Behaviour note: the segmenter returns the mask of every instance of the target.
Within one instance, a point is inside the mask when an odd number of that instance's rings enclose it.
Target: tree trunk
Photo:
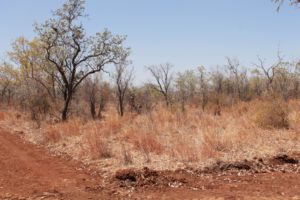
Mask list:
[[[12,94],[11,90],[8,90],[7,104],[9,107],[11,100],[11,95],[12,97],[11,93]]]
[[[62,113],[62,121],[66,121],[67,120],[68,108],[67,109],[68,105],[67,107],[66,102],[63,110]]]
[[[185,112],[185,100],[183,98],[181,101],[181,111],[184,112]]]
[[[169,107],[170,104],[168,95],[166,94],[164,94],[165,102],[166,102],[166,106]]]
[[[67,94],[64,104],[64,107],[62,113],[62,121],[66,121],[68,116],[69,107],[71,100],[72,96],[72,92],[68,92],[68,96]]]
[[[92,100],[90,100],[90,110],[92,118],[95,119],[96,117],[96,113],[95,102]]]
[[[119,113],[122,118],[124,114],[123,98],[122,97],[119,97]]]
[[[56,93],[55,84],[55,80],[54,73],[51,74],[51,78],[52,84],[51,83],[52,87],[52,92],[53,94],[52,93],[54,101],[56,102]]]

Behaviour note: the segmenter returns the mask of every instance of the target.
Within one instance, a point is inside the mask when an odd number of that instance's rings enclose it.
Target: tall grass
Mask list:
[[[101,120],[83,122],[80,118],[71,119],[67,122],[53,125],[46,124],[41,127],[45,142],[74,157],[79,155],[88,160],[92,160],[106,163],[105,166],[116,165],[150,165],[164,167],[174,165],[178,162],[185,164],[202,163],[212,159],[243,159],[255,156],[270,154],[280,151],[300,150],[299,142],[300,128],[300,108],[298,102],[292,101],[287,104],[280,101],[276,103],[256,100],[255,101],[238,103],[232,106],[224,107],[220,116],[215,116],[212,108],[204,112],[200,108],[188,106],[184,114],[178,109],[169,109],[159,105],[152,111],[139,115],[129,113],[122,118],[110,109],[105,113],[105,118]],[[4,120],[10,120],[4,113]]]
[[[274,101],[268,102],[264,102],[258,105],[256,109],[257,109],[257,112],[255,116],[255,121],[260,127],[265,128],[287,128],[289,127],[288,114],[288,108],[287,104],[281,101],[276,100]]]

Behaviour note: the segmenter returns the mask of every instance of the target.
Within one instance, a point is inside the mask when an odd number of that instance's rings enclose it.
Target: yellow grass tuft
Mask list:
[[[289,115],[287,104],[280,101],[274,101],[272,102],[264,102],[258,105],[256,109],[257,110],[255,116],[254,120],[258,125],[259,126],[263,128],[289,128],[288,113]]]
[[[103,135],[98,132],[97,130],[92,128],[93,129],[86,133],[86,142],[88,146],[89,152],[92,159],[106,158],[110,158],[113,156],[112,151],[108,142],[103,136]]]

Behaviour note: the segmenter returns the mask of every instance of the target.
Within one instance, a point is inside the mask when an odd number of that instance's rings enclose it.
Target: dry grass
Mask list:
[[[147,132],[145,134],[145,132],[141,130],[132,130],[126,137],[128,141],[134,144],[135,149],[140,151],[143,152],[147,152],[152,153],[159,154],[163,152],[163,147],[158,138],[156,134]]]
[[[56,143],[60,141],[62,137],[59,130],[55,127],[49,127],[44,133],[44,141],[45,143],[49,142],[52,143]]]
[[[123,163],[125,165],[133,164],[133,156],[130,150],[128,150],[128,147],[127,149],[123,143],[122,147]]]
[[[287,128],[289,127],[288,114],[288,107],[284,102],[278,101],[275,101],[271,102],[266,102],[262,103],[257,106],[257,112],[255,116],[255,121],[258,125],[259,126],[263,128]]]
[[[81,134],[81,127],[82,123],[80,119],[76,118],[71,120],[70,120],[67,122],[59,124],[59,126],[57,128],[62,132],[64,136],[76,136]]]
[[[195,147],[195,145],[183,140],[179,140],[181,141],[178,141],[173,145],[172,154],[175,159],[177,159],[182,162],[198,162],[200,158],[200,153],[201,153],[197,147]]]
[[[0,119],[1,121],[5,119],[5,113],[4,112],[0,112]]]
[[[86,141],[89,148],[89,152],[92,159],[111,158],[113,155],[110,147],[107,140],[100,134],[99,134],[97,130],[94,129],[86,135]]]
[[[159,169],[173,169],[181,166],[205,164],[213,160],[232,160],[247,159],[256,156],[264,156],[280,152],[300,151],[299,139],[300,131],[300,109],[298,101],[292,101],[285,105],[280,103],[273,104],[256,100],[245,103],[239,103],[231,107],[222,108],[222,116],[214,116],[213,111],[202,112],[200,108],[189,107],[184,114],[177,110],[158,107],[150,113],[139,115],[126,114],[122,119],[111,107],[105,114],[104,120],[98,121],[88,121],[83,123],[81,119],[72,119],[65,123],[60,123],[53,125],[43,124],[40,132],[45,141],[52,150],[65,153],[90,164],[94,164],[110,171],[129,165],[136,167],[147,166]],[[5,118],[0,122],[21,126],[27,121],[23,119],[18,121],[13,114],[4,114]],[[37,134],[35,129],[26,129],[31,130],[27,134],[30,141],[34,141]],[[281,129],[288,124],[290,129]],[[10,119],[13,123],[7,123]]]
[[[68,122],[53,124],[55,125],[50,124],[46,124],[43,128],[43,142],[46,143],[57,143],[64,139],[69,137],[73,137],[81,135],[81,130],[83,123],[78,119],[72,119],[74,120],[69,120]]]

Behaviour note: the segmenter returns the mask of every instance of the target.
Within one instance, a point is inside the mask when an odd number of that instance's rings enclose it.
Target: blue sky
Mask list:
[[[256,60],[257,55],[264,57],[270,62],[275,59],[278,48],[282,51],[286,58],[294,60],[300,58],[300,9],[285,5],[280,12],[276,12],[276,6],[269,0],[219,0],[215,1],[209,0],[86,0],[86,10],[90,17],[84,23],[89,35],[107,28],[116,34],[123,34],[128,36],[126,44],[132,48],[131,59],[137,72],[136,79],[140,81],[145,79],[144,66],[168,62],[172,63],[177,71],[192,68],[201,65],[211,67],[224,64],[226,56],[239,58],[242,64],[249,66]],[[42,22],[51,16],[51,11],[61,6],[64,0],[0,0],[0,58],[5,60],[5,52],[10,49],[10,45],[18,36],[24,36],[30,39],[35,36],[32,25],[35,22]]]

